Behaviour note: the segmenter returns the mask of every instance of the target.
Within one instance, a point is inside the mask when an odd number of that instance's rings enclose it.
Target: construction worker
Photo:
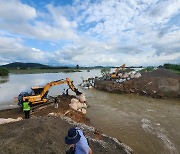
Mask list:
[[[54,107],[57,108],[58,108],[58,101],[57,97],[55,97],[54,102]],[[60,101],[60,100],[59,99],[59,101]]]
[[[86,138],[83,133],[81,129],[77,127],[73,127],[68,130],[68,134],[65,138],[65,143],[69,145],[70,145],[70,146],[67,152],[65,153],[68,154],[92,154],[92,151],[90,147],[89,146],[88,140]]]
[[[68,89],[70,88],[66,89],[66,96],[70,95],[69,94],[68,90],[70,90]]]
[[[65,95],[65,89],[63,89],[62,94],[63,95]]]
[[[30,104],[32,104],[28,102],[28,99],[26,99],[23,103],[23,110],[25,114],[25,119],[29,119],[30,115]]]

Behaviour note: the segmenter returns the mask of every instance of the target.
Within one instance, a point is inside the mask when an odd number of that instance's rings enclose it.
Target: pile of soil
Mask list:
[[[163,68],[158,68],[160,69],[157,69],[151,72],[146,72],[142,74],[144,78],[145,77],[151,77],[166,78],[172,78],[176,79],[180,77],[180,75],[177,74],[167,69]]]
[[[50,98],[46,105],[40,105],[32,107],[31,115],[30,119],[6,124],[0,125],[0,150],[2,154],[11,153],[37,153],[41,154],[46,153],[53,153],[64,154],[68,148],[64,141],[64,138],[67,134],[68,129],[71,127],[77,126],[81,128],[85,134],[85,136],[89,139],[90,145],[94,153],[101,154],[105,153],[124,154],[133,153],[131,149],[127,146],[109,137],[105,136],[94,128],[90,126],[90,120],[81,113],[77,111],[71,110],[68,105],[70,101],[74,96],[70,96],[60,95],[57,100],[58,100],[58,104],[59,108],[54,108],[54,98]],[[0,118],[15,118],[20,117],[25,118],[22,109],[18,108],[14,108],[16,109],[12,109],[0,111]]]
[[[150,96],[155,98],[174,97],[180,97],[180,76],[166,69],[160,68],[162,69],[158,69],[151,72],[147,72],[143,74],[142,75],[140,78],[134,79],[129,80],[122,83],[118,83],[114,81],[104,80],[95,80],[95,88],[99,89],[100,90],[106,91],[114,93],[132,93],[142,95]]]

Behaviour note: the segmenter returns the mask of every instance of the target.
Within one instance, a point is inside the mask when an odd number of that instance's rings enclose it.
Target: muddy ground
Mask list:
[[[84,132],[89,141],[94,154],[101,154],[105,153],[109,154],[113,153],[114,154],[123,154],[132,153],[131,149],[122,143],[112,138],[106,136],[101,133],[95,128],[90,126],[90,120],[83,115],[79,112],[69,109],[68,105],[70,101],[74,96],[64,96],[60,95],[62,96],[58,96],[58,100],[59,108],[57,109],[54,108],[54,99],[50,98],[46,106],[40,105],[32,107],[31,117],[27,120],[23,120],[16,122],[0,125],[0,153],[4,154],[11,153],[15,154],[30,153],[36,153],[40,154],[47,153],[61,154],[66,153],[65,152],[68,147],[64,142],[64,138],[66,135],[69,128],[73,126],[77,126],[81,128]],[[16,118],[20,117],[24,118],[24,114],[20,108],[15,108],[17,109],[12,109],[8,110],[0,111],[0,118]]]
[[[115,93],[132,93],[140,95],[150,96],[156,98],[162,98],[167,97],[180,98],[180,75],[178,75],[166,69],[162,68],[160,69],[158,69],[151,72],[147,72],[143,74],[142,75],[140,78],[135,79],[131,79],[122,83],[117,83],[116,81],[104,80],[95,80],[95,87],[96,89],[110,92]]]

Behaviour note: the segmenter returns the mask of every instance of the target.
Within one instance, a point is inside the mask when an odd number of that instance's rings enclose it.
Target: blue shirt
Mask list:
[[[81,136],[80,140],[76,143],[75,148],[75,154],[89,154],[90,147],[89,146],[86,138],[83,133],[81,129],[77,128],[77,130],[80,136]]]

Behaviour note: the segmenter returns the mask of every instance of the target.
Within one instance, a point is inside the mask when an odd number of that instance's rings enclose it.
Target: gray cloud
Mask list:
[[[7,6],[0,10],[0,27],[2,31],[11,35],[14,35],[13,38],[2,36],[0,39],[0,59],[1,63],[15,61],[28,61],[48,63],[70,65],[68,64],[76,65],[77,63],[81,65],[119,65],[123,63],[127,63],[130,65],[137,65],[158,64],[170,61],[178,62],[180,58],[180,44],[180,26],[174,21],[172,26],[170,20],[179,13],[180,7],[180,0],[168,0],[164,1],[156,0],[150,0],[134,1],[130,0],[122,1],[112,0],[110,1],[106,0],[93,2],[89,1],[76,0],[73,5],[61,6],[54,6],[51,4],[46,4],[47,13],[36,9],[26,4],[22,4],[21,1],[15,0],[6,1],[2,0],[0,6],[5,4]],[[72,43],[64,44],[57,49],[57,51],[46,52],[32,47],[26,47],[23,43],[23,38],[31,38],[35,40],[48,41],[55,46],[63,40],[69,40]],[[10,10],[14,10],[12,15]]]

